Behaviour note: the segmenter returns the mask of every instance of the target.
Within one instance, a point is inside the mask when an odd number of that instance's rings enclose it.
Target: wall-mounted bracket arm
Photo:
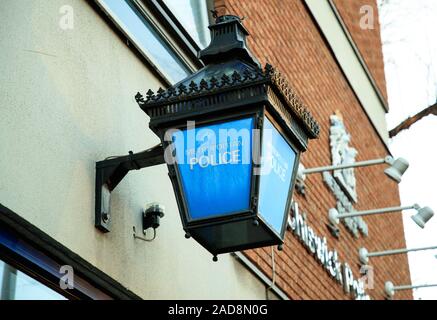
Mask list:
[[[95,227],[104,232],[110,232],[110,194],[130,170],[136,170],[165,163],[164,156],[164,149],[161,143],[149,149],[135,154],[131,150],[127,156],[111,157],[96,163],[96,176]]]

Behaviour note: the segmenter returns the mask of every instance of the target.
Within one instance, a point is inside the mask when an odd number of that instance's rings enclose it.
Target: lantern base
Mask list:
[[[192,238],[193,238],[212,254],[215,256],[221,254],[250,249],[267,246],[279,245],[283,244],[283,240],[264,223],[261,219],[255,221],[253,217],[248,217],[238,221],[222,222],[211,224],[212,223],[185,228]]]

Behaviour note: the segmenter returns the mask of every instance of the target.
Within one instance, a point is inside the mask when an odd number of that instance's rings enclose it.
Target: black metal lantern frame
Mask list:
[[[281,245],[283,241],[300,154],[307,149],[308,140],[318,137],[320,129],[318,124],[282,75],[268,63],[263,70],[247,48],[245,39],[248,33],[237,16],[222,16],[217,18],[216,24],[210,26],[212,37],[211,44],[199,53],[199,57],[205,64],[204,68],[166,90],[160,88],[156,94],[149,89],[145,97],[139,93],[135,97],[140,107],[150,118],[149,126],[161,140],[160,153],[170,149],[172,141],[166,141],[165,137],[167,130],[180,129],[187,129],[187,121],[195,121],[196,127],[200,127],[245,118],[253,118],[253,129],[260,129],[260,139],[253,139],[253,145],[261,154],[263,131],[267,118],[296,154],[280,231],[273,229],[259,212],[260,175],[252,174],[250,184],[249,206],[247,210],[209,217],[204,219],[192,219],[189,212],[186,195],[189,190],[183,189],[181,173],[177,163],[167,163],[169,174],[173,187],[186,237],[192,237],[215,256],[223,253],[273,245]],[[111,175],[107,169],[99,173],[105,177],[96,188],[97,193],[106,182],[111,180]],[[139,169],[132,164],[131,158],[124,158],[117,166]],[[260,159],[256,157],[252,159],[251,170],[260,168]],[[155,163],[143,162],[145,166],[163,162],[161,156],[157,162],[156,153],[152,153]],[[101,217],[97,211],[97,198],[96,201],[96,219]],[[104,167],[105,162],[100,162],[100,166]],[[116,172],[114,165],[110,169]]]
[[[260,175],[252,175],[250,200],[250,210],[229,215],[197,220],[190,218],[177,164],[169,164],[168,169],[175,193],[184,229],[187,236],[191,236],[214,255],[257,247],[282,244],[284,236],[287,219],[300,153],[306,150],[308,138],[316,138],[319,132],[319,126],[289,86],[284,78],[271,65],[266,65],[265,70],[257,69],[240,74],[235,70],[230,77],[225,74],[219,80],[213,77],[209,79],[201,79],[199,83],[191,81],[188,86],[179,83],[177,89],[161,90],[155,96],[150,90],[145,100],[139,93],[136,97],[140,107],[151,117],[149,127],[160,137],[164,147],[168,147],[171,142],[163,140],[166,130],[177,128],[181,129],[186,128],[187,122],[194,120],[198,126],[248,117],[254,117],[255,129],[263,130],[264,118],[269,118],[297,154],[294,166],[282,228],[279,234],[273,230],[258,212],[258,201]],[[261,140],[253,142],[262,150]],[[259,160],[252,164],[253,168],[259,165]]]

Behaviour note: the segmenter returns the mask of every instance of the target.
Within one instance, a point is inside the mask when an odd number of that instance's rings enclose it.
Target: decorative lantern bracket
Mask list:
[[[109,232],[111,224],[110,205],[110,196],[112,192],[129,171],[136,170],[165,163],[164,156],[164,149],[161,143],[149,149],[138,153],[130,151],[128,155],[124,156],[111,157],[96,163],[96,180],[95,215],[95,227],[104,232]]]

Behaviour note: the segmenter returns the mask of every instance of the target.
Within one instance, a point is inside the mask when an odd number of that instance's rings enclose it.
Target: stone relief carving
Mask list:
[[[338,115],[332,115],[330,118],[331,125],[330,130],[330,142],[332,162],[333,165],[338,165],[351,164],[355,162],[355,158],[358,153],[357,150],[349,146],[351,136],[347,133],[342,120]],[[357,202],[356,183],[353,167],[348,169],[334,170],[334,177],[347,196],[355,203]]]
[[[336,208],[340,214],[355,211],[353,204],[358,201],[356,190],[356,181],[353,168],[348,169],[335,170],[332,176],[328,171],[323,173],[324,182],[325,182],[337,199],[337,204]],[[355,158],[358,154],[357,150],[349,146],[351,136],[346,131],[341,115],[335,114],[330,117],[331,126],[330,129],[330,142],[332,162],[333,165],[351,164],[355,162]],[[368,233],[367,225],[361,217],[351,217],[342,219],[342,223],[345,225],[347,230],[357,239],[360,233],[366,237]]]
[[[323,175],[324,182],[325,182],[335,196],[337,200],[336,208],[339,213],[353,212],[355,210],[352,203],[332,175],[328,172],[324,172]],[[364,220],[360,217],[349,217],[341,220],[347,229],[355,238],[359,238],[360,233],[365,236],[369,235],[367,225]]]

